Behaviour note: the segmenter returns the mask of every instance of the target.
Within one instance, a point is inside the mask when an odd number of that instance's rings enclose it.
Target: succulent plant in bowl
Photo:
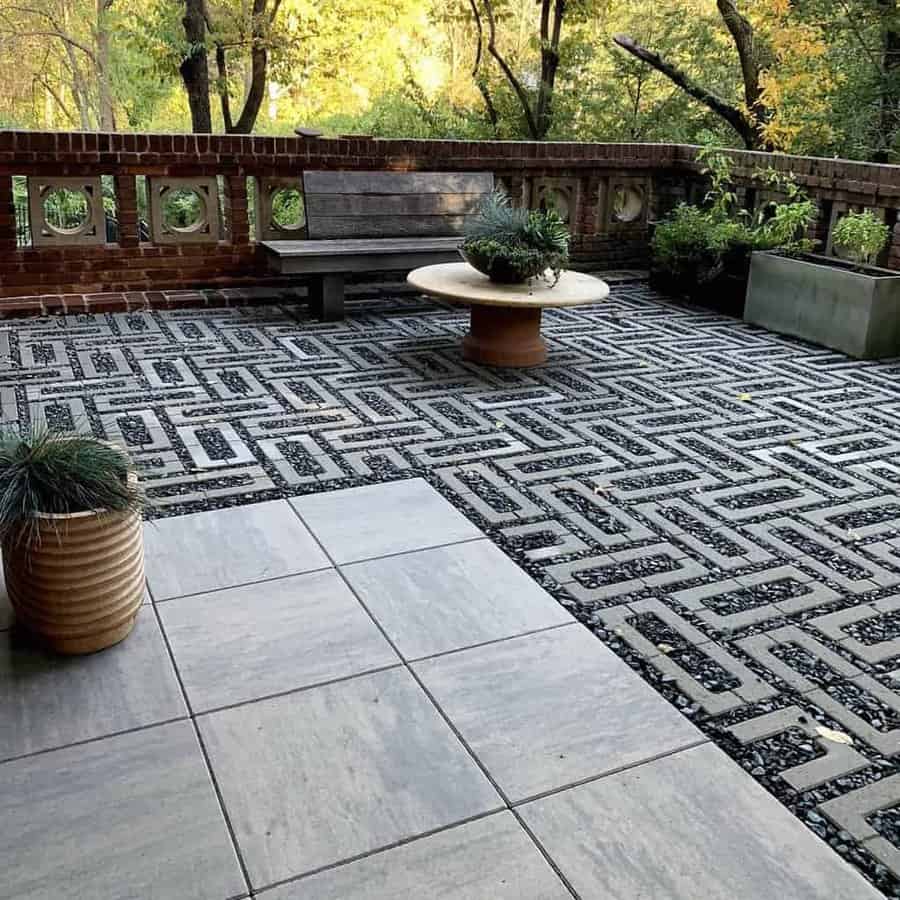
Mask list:
[[[559,215],[554,210],[528,210],[512,205],[507,195],[501,191],[496,191],[487,197],[465,230],[465,238],[459,251],[467,262],[495,282],[509,284],[523,283],[535,277],[544,276],[554,286],[568,261],[569,232]]]

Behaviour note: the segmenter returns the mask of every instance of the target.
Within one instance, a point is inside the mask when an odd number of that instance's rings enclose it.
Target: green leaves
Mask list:
[[[850,212],[841,218],[834,228],[832,234],[833,244],[844,251],[859,265],[872,263],[885,246],[890,236],[890,230],[871,211],[867,210],[861,213]]]
[[[140,492],[128,478],[131,467],[129,458],[122,450],[88,436],[71,433],[57,433],[45,428],[33,427],[27,434],[20,434],[16,431],[7,431],[0,436],[0,540],[11,538],[28,543],[36,536],[35,518],[41,514],[82,512],[100,509],[117,511],[139,509],[143,502]]]

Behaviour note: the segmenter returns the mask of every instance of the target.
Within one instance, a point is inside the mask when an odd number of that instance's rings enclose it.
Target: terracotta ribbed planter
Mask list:
[[[121,641],[132,629],[145,591],[143,539],[141,515],[136,511],[112,512],[101,511],[41,516],[38,520],[40,543],[29,548],[7,540],[2,547],[7,592],[19,625],[36,635],[43,643],[60,653],[79,654],[94,652]]]

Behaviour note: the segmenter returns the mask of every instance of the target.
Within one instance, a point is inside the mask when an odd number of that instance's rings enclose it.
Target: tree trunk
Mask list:
[[[112,4],[113,0],[97,0],[96,9],[96,32],[99,104],[99,123],[102,131],[116,131],[116,122],[111,88],[110,71],[110,37],[106,19],[106,13]]]
[[[566,0],[542,0],[541,23],[541,78],[535,112],[539,140],[545,140],[552,123],[552,103],[554,95],[556,77],[560,61],[559,48],[562,25],[566,7]],[[551,27],[550,18],[551,4],[553,8]]]
[[[179,68],[187,94],[191,115],[193,133],[210,133],[212,129],[211,113],[209,95],[209,78],[206,43],[206,34],[207,30],[204,0],[185,0],[185,14],[182,21],[188,46],[187,54],[181,63]]]
[[[559,47],[562,25],[566,10],[566,0],[540,0],[541,8],[540,40],[541,44],[541,75],[537,98],[533,106],[531,97],[506,60],[499,51],[496,44],[496,24],[492,0],[483,0],[484,10],[488,25],[488,51],[495,60],[509,83],[521,106],[529,136],[534,140],[545,140],[552,123],[552,103],[557,73],[560,64]],[[476,23],[480,32],[480,22],[476,12]]]
[[[763,127],[773,118],[775,111],[765,106],[761,81],[762,73],[772,62],[766,49],[758,44],[752,24],[739,12],[733,0],[716,0],[718,10],[733,40],[741,66],[745,103],[744,109],[701,86],[681,70],[653,51],[645,48],[626,35],[614,36],[615,43],[665,76],[690,96],[702,103],[726,121],[739,134],[747,149],[771,151],[775,148],[763,135]],[[896,0],[885,0],[892,3]]]
[[[879,99],[879,122],[878,147],[873,156],[874,162],[891,162],[893,157],[892,149],[900,124],[900,29],[896,0],[878,0],[881,9],[882,25],[881,89]]]
[[[274,0],[271,11],[267,14],[268,0],[254,0],[252,12],[251,35],[251,69],[249,83],[246,89],[243,106],[238,120],[234,122],[231,111],[226,50],[221,42],[216,43],[216,59],[218,74],[218,90],[226,133],[248,134],[253,131],[265,94],[267,79],[269,31],[275,20],[281,4],[281,0]]]

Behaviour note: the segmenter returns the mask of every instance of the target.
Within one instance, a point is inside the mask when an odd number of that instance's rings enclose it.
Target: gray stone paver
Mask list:
[[[577,624],[416,663],[412,667],[474,753],[510,800],[515,802],[666,753],[703,740],[702,733],[652,693],[628,667]]]
[[[882,895],[835,856],[826,844],[813,835],[717,748],[707,744],[527,804],[519,809],[526,823],[561,868],[581,898],[629,900],[640,897],[673,900],[764,900],[779,898],[875,900]]]
[[[420,900],[439,897],[443,900],[571,900],[571,895],[511,813],[507,812],[489,816],[337,868],[258,894],[260,900]]]
[[[345,563],[483,537],[482,533],[423,480],[413,479],[384,485],[368,486],[324,494],[311,495],[294,499],[291,503],[337,564]]]
[[[266,886],[503,807],[499,796],[410,675],[405,670],[389,670],[201,716],[197,721],[254,888]]]
[[[329,560],[285,500],[268,503],[228,509],[213,517],[200,513],[153,522],[145,530],[145,543],[147,578],[155,601],[235,586],[329,567]]]
[[[186,716],[187,710],[153,610],[145,606],[140,610],[135,628],[127,641],[104,652],[83,657],[60,657],[29,646],[13,631],[0,633],[0,760],[37,752]]]
[[[0,896],[13,900],[176,898],[180,900],[221,900],[246,895],[246,888],[193,726],[185,720],[0,764],[0,815],[3,837],[0,841]]]
[[[198,712],[399,664],[398,657],[338,574],[332,569],[177,599],[159,604],[158,610],[193,711]]]
[[[342,571],[357,594],[406,659],[425,657],[575,621],[558,603],[488,540],[477,540],[440,548],[418,551],[344,566]]]

